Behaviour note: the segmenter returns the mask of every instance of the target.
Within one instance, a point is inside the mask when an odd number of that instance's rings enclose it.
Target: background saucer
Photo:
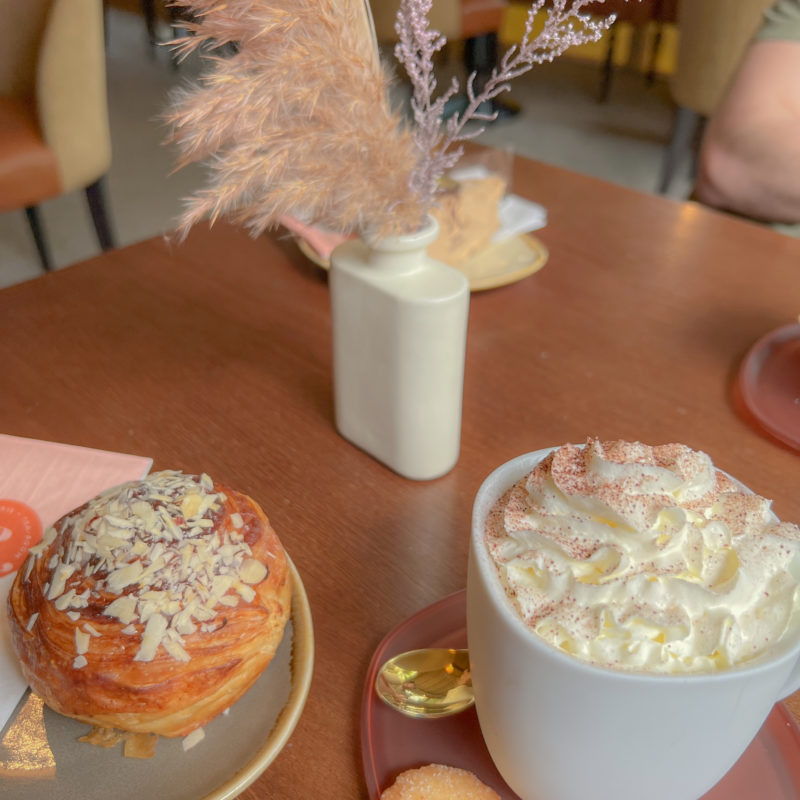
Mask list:
[[[479,252],[456,267],[468,278],[471,291],[480,291],[495,288],[518,281],[536,272],[546,264],[549,257],[548,250],[538,238],[530,234],[522,234],[499,242],[490,244]],[[329,269],[329,261],[320,256],[303,238],[296,238],[297,246],[307,258],[325,270]]]

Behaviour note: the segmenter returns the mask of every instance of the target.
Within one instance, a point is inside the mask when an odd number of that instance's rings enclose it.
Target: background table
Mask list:
[[[180,248],[157,238],[0,292],[0,426],[5,433],[152,456],[155,467],[203,471],[252,495],[263,505],[304,579],[315,618],[316,674],[305,711],[287,749],[243,796],[250,798],[363,797],[358,730],[360,695],[370,656],[383,636],[408,615],[465,585],[471,506],[477,487],[492,468],[522,452],[589,437],[638,439],[651,444],[680,441],[710,453],[718,465],[772,498],[778,515],[799,522],[798,454],[764,437],[736,414],[731,386],[746,349],[761,335],[796,318],[799,311],[800,242],[702,208],[638,193],[518,158],[513,190],[547,206],[550,224],[539,235],[550,250],[550,261],[539,273],[517,284],[472,296],[466,369],[461,458],[452,473],[433,482],[414,483],[397,476],[338,436],[332,418],[330,323],[326,274],[305,260],[289,238],[249,237],[228,225],[196,230]]]

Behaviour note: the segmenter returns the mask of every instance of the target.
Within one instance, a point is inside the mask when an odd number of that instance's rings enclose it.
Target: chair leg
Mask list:
[[[652,50],[650,54],[650,58],[645,80],[647,86],[652,86],[656,78],[656,68],[663,38],[663,23],[657,22],[656,29],[652,45]]]
[[[702,141],[709,119],[704,116],[699,116],[692,143],[692,157],[690,165],[690,172],[692,180],[695,181],[698,173],[700,152]]]
[[[85,191],[94,225],[99,243],[102,250],[109,250],[115,247],[114,239],[110,228],[103,188],[102,178],[87,187]]]
[[[464,64],[468,74],[475,73],[474,87],[477,94],[481,92],[487,80],[490,76],[492,70],[498,63],[498,38],[496,33],[486,33],[466,39],[464,45]]]
[[[141,0],[141,9],[144,17],[149,44],[152,52],[158,43],[158,39],[156,31],[156,27],[157,21],[154,0]]]
[[[671,138],[664,157],[658,189],[659,194],[666,194],[671,184],[676,169],[685,158],[691,154],[696,131],[701,118],[701,114],[684,107],[678,107],[674,123]]]
[[[34,238],[42,267],[47,271],[52,270],[52,263],[49,254],[37,206],[25,207],[28,223]]]
[[[614,69],[614,53],[616,37],[616,28],[612,25],[608,32],[608,40],[605,58],[602,67],[600,88],[598,98],[598,102],[603,103],[608,100],[610,93]]]
[[[473,87],[475,94],[479,94],[484,88],[493,71],[499,65],[499,53],[498,36],[496,32],[489,32],[466,39],[464,43],[464,64],[467,75],[474,73],[475,77]],[[514,116],[519,113],[520,107],[511,101],[494,98],[486,109],[481,108],[481,112],[497,114],[497,119],[504,119]]]

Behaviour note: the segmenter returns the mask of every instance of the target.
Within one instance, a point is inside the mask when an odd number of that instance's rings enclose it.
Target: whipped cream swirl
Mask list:
[[[585,447],[565,445],[550,454],[496,503],[486,522],[486,543],[507,594],[528,627],[548,642],[573,656],[605,666],[669,673],[719,670],[750,660],[775,644],[795,625],[800,599],[800,527],[776,520],[768,500],[752,493],[715,468],[706,454],[676,443],[653,447],[639,443],[590,440]]]

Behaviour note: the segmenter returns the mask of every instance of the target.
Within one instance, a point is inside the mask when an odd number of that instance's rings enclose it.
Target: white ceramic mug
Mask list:
[[[526,626],[506,596],[484,542],[484,524],[489,511],[499,497],[552,450],[548,449],[526,454],[499,467],[484,481],[474,504],[467,590],[467,633],[478,718],[487,747],[502,777],[523,800],[697,800],[726,774],[755,737],[776,702],[800,688],[800,632],[796,631],[762,656],[744,665],[709,674],[659,674],[616,670],[577,660],[546,643]]]

